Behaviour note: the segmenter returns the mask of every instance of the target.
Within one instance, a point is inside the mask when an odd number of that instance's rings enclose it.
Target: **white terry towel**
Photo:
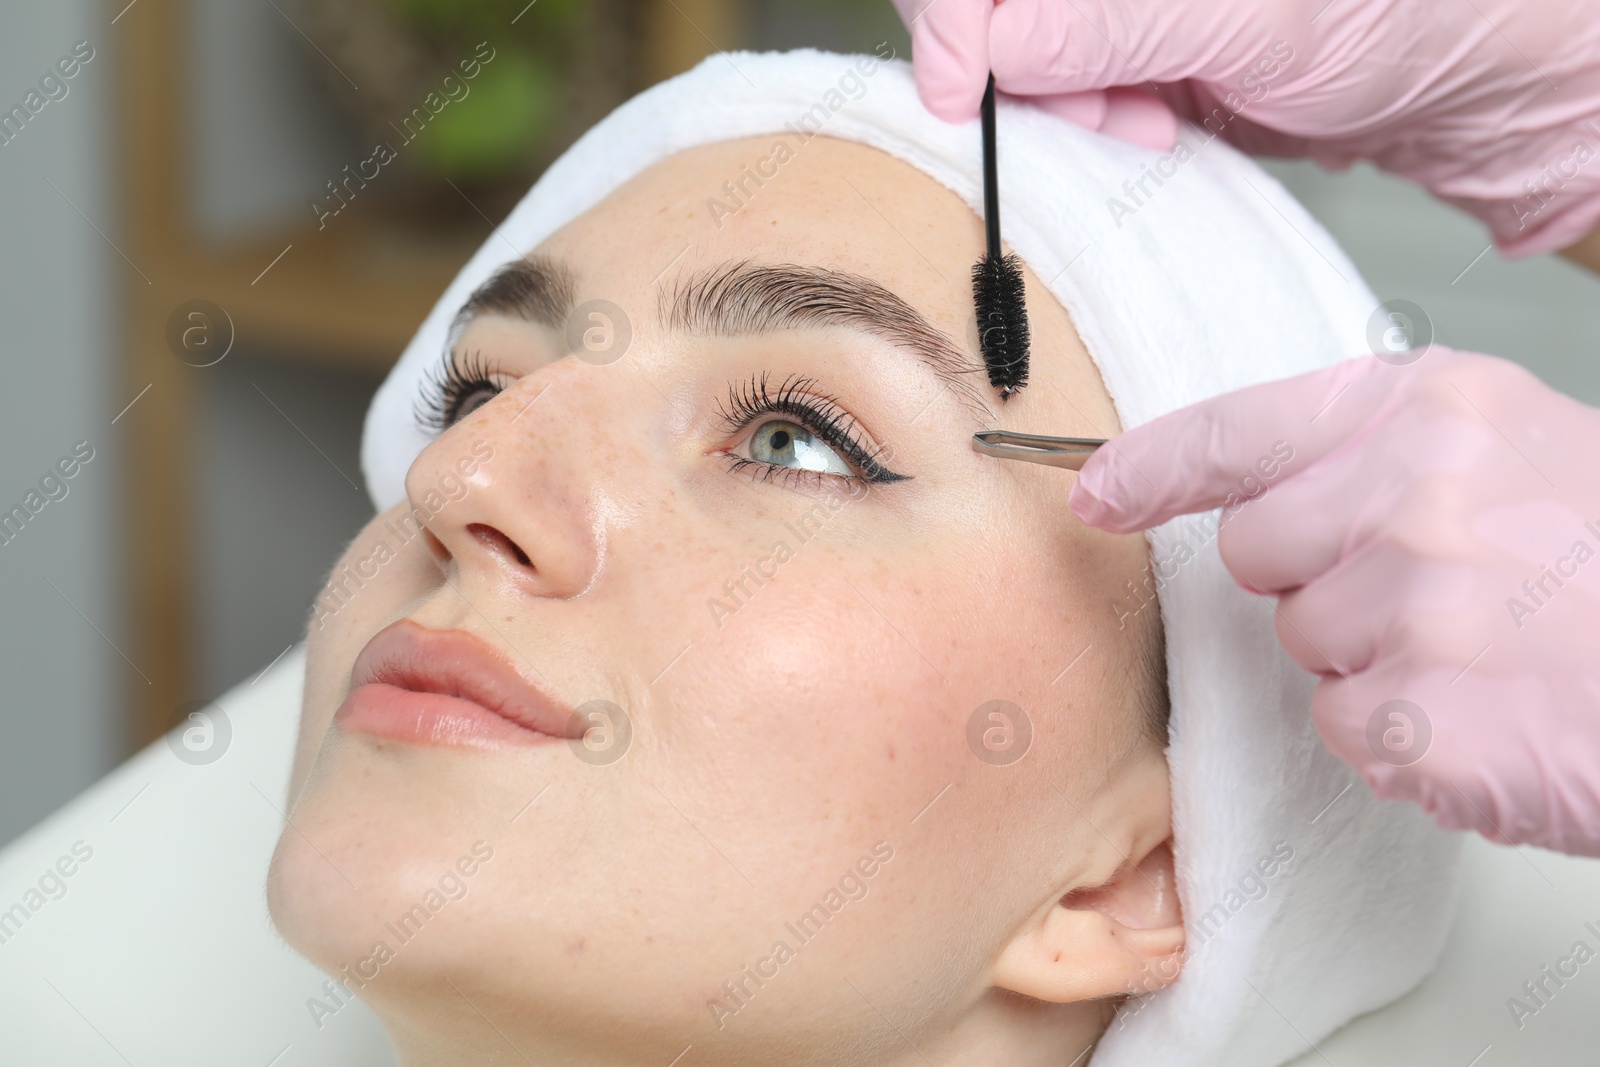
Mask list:
[[[1179,888],[1191,953],[1179,983],[1125,1005],[1092,1058],[1093,1067],[1270,1067],[1297,1056],[1350,1018],[1400,997],[1433,968],[1454,911],[1457,844],[1411,806],[1380,802],[1319,743],[1309,713],[1313,679],[1291,662],[1275,641],[1272,601],[1239,591],[1219,561],[1213,515],[1174,520],[1149,534],[1166,634],[1172,708],[1170,759]],[[998,126],[1005,237],[1070,313],[1127,428],[1211,395],[1317,368],[1366,350],[1366,325],[1379,303],[1329,236],[1270,176],[1201,129],[1185,128],[1181,147],[1165,157],[1091,133],[1024,105],[1001,104]],[[380,390],[367,416],[362,460],[371,495],[380,510],[402,501],[404,472],[428,440],[412,421],[412,404],[424,369],[441,356],[451,318],[468,294],[517,249],[527,250],[652,163],[690,146],[767,133],[801,141],[808,129],[874,146],[923,170],[981,212],[981,159],[977,123],[950,127],[923,110],[905,62],[802,51],[721,55],[632,99],[591,130],[550,168],[450,285]]]

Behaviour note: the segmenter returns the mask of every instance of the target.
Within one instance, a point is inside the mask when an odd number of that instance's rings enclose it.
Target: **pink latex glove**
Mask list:
[[[1225,395],[1173,412],[1118,436],[1086,464],[1071,492],[1071,508],[1086,523],[1117,533],[1145,529],[1178,515],[1222,507],[1219,554],[1242,587],[1277,597],[1277,636],[1297,664],[1321,676],[1311,710],[1327,746],[1356,769],[1380,797],[1417,801],[1445,827],[1474,829],[1491,839],[1600,857],[1600,467],[1600,411],[1554,391],[1513,362],[1434,347],[1404,367],[1372,356]]]
[[[1141,144],[1171,148],[1175,125],[1167,107],[1251,153],[1310,157],[1336,168],[1366,158],[1484,219],[1503,253],[1519,255],[1568,247],[1600,224],[1600,5],[1587,0],[1011,0],[894,0],[911,31],[917,84],[928,109],[951,122],[974,117],[990,68],[1000,91],[1033,97],[1060,114]]]
[[[892,0],[911,32],[915,74],[920,96],[931,112],[949,122],[961,122],[976,118],[990,70],[990,18],[995,9],[993,0]],[[1170,106],[1148,92],[1127,86],[1110,85],[1085,91],[1023,90],[1032,103],[1075,123],[1161,152],[1172,149],[1179,124]],[[1018,95],[996,72],[997,91]]]

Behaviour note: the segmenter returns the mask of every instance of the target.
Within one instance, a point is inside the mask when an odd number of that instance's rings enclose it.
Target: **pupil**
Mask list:
[[[787,447],[790,441],[790,436],[788,432],[783,430],[777,430],[771,435],[770,440],[771,447],[776,450],[781,450]]]

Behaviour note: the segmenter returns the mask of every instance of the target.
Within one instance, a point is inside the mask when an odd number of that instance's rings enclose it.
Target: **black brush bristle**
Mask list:
[[[1001,255],[994,80],[991,72],[980,109],[983,149],[986,254],[974,265],[972,275],[979,345],[992,387],[998,388],[1002,402],[1027,383],[1029,356],[1029,334],[1021,260],[1014,254]]]
[[[1029,366],[1029,331],[1023,278],[1020,259],[1013,253],[1000,257],[986,255],[974,265],[972,275],[974,301],[977,314],[978,340],[991,385],[998,389],[1003,400],[1026,385]]]

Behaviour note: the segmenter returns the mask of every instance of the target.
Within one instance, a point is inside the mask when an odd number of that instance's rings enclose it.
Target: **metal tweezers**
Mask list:
[[[1078,471],[1102,444],[1106,444],[1106,439],[1059,437],[994,430],[976,432],[972,439],[972,449],[981,454],[998,458],[1025,461]]]

